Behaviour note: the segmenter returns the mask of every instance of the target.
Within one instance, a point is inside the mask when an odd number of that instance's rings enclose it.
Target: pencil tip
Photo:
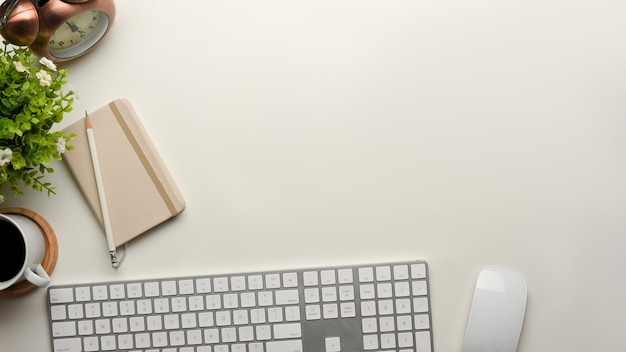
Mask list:
[[[92,127],[92,125],[89,117],[88,114],[85,118],[86,126],[87,129],[91,129]]]

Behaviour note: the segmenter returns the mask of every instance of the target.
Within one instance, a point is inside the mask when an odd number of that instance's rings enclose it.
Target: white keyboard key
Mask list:
[[[82,344],[80,338],[66,338],[64,339],[55,339],[53,344],[54,352],[82,352]]]
[[[146,282],[148,283],[144,283],[144,293],[145,297],[155,297],[160,295],[159,288],[159,284],[156,282]]]
[[[68,303],[73,302],[73,289],[71,288],[58,288],[54,289],[50,289],[49,294],[50,294],[49,299],[50,303],[54,304],[63,303]]]
[[[240,297],[241,307],[246,308],[250,308],[255,306],[256,304],[256,295],[252,292],[244,292],[246,293],[242,293]]]
[[[183,279],[185,280],[180,280],[178,283],[178,292],[183,295],[189,295],[194,293],[193,280],[189,279]]]
[[[323,314],[324,319],[335,319],[339,317],[339,314],[338,305],[333,303],[334,304],[324,304],[322,308]]]
[[[424,314],[419,314],[421,315],[415,315],[414,318],[414,328],[417,330],[427,329],[430,328],[430,324],[428,315]]]
[[[177,346],[175,347],[183,346],[185,342],[185,332],[183,331],[173,331],[169,333],[169,344],[172,346]]]
[[[204,337],[204,342],[207,344],[211,344],[218,343],[220,338],[219,331],[220,330],[216,329],[212,328],[213,329],[204,329],[203,333]]]
[[[315,271],[305,271],[307,272],[303,272],[303,281],[304,286],[317,286],[319,283],[318,277],[318,273]]]
[[[66,307],[67,306],[61,305],[51,306],[51,319],[54,320],[63,320],[67,318]]]
[[[211,280],[207,278],[202,278],[204,279],[197,279],[196,282],[196,293],[211,293]]]
[[[143,293],[141,284],[139,283],[130,283],[128,284],[127,285],[127,297],[130,298],[138,298],[142,297]]]
[[[339,299],[342,301],[350,301],[354,300],[355,297],[354,292],[354,287],[352,286],[340,286],[339,289]]]
[[[322,287],[322,301],[325,302],[332,302],[337,301],[338,297],[337,296],[337,292],[336,287],[332,286],[330,287]]]
[[[262,307],[271,306],[273,305],[273,297],[272,292],[268,291],[263,291],[258,293],[258,305]]]
[[[342,269],[338,270],[338,281],[340,284],[344,284],[353,283],[353,273],[352,269]]]
[[[99,319],[94,321],[94,325],[95,323],[95,328],[96,334],[109,334],[111,331],[110,319]]]
[[[400,282],[395,282],[394,285],[394,292],[395,292],[394,296],[397,297],[406,297],[410,296],[410,286],[408,281],[402,281]]]
[[[380,337],[380,347],[383,349],[394,349],[396,346],[396,339],[395,334],[391,333],[387,333],[389,334],[381,334]]]
[[[236,342],[236,328],[232,327],[229,327],[221,329],[221,342],[228,343]]]
[[[431,351],[432,345],[431,347],[431,342],[430,333],[427,331],[419,331],[415,333],[415,337],[416,345],[415,343],[416,351],[420,352],[421,351]]]
[[[82,336],[85,336],[93,334],[94,329],[93,328],[93,321],[91,320],[84,320],[82,321],[78,321],[77,324],[78,334]]]
[[[271,341],[266,344],[266,352],[303,352],[303,346],[301,340],[286,340],[284,341]]]
[[[292,290],[280,290],[275,292],[275,304],[278,305],[285,305],[298,304],[299,302],[299,295],[298,290],[294,289]]]
[[[145,322],[143,317],[131,317],[129,320],[129,324],[130,330],[131,332],[135,332],[144,331],[146,327],[145,326]]]
[[[181,315],[181,325],[183,329],[197,328],[197,323],[196,314],[192,313],[186,313]]]
[[[300,310],[299,306],[288,306],[290,307],[285,307],[285,320],[288,321],[300,321]]]
[[[122,299],[126,298],[124,286],[123,284],[116,284],[110,286],[110,297],[115,300]]]
[[[284,339],[299,338],[302,336],[301,327],[301,323],[288,323],[284,324],[275,324],[273,327],[273,334],[275,339]]]
[[[304,293],[305,303],[316,303],[320,302],[320,293],[318,288],[306,288],[305,290],[304,288]]]
[[[95,336],[92,336],[84,338],[83,342],[84,346],[84,351],[89,352],[96,352],[100,350],[100,347],[99,338]]]
[[[67,307],[68,309],[68,315],[69,319],[82,319],[84,316],[83,305],[81,304],[72,304]]]
[[[132,335],[130,334],[125,334],[123,335],[119,335],[118,338],[118,348],[122,350],[129,350],[133,348],[134,344],[134,340]]]
[[[377,318],[365,318],[363,319],[362,320],[362,332],[365,334],[378,332],[378,327]]]
[[[233,321],[234,325],[243,325],[248,324],[248,314],[247,310],[237,310],[233,311]]]
[[[339,352],[341,351],[340,344],[340,338],[338,337],[329,337],[325,338],[325,352]]]
[[[161,282],[161,294],[164,296],[173,296],[177,294],[177,283],[174,281],[169,280],[171,281],[165,281]]]
[[[239,308],[238,295],[236,294],[229,293],[231,294],[227,294],[223,295],[223,307],[227,309]]]
[[[398,331],[408,331],[412,330],[412,319],[410,315],[406,315],[404,316],[398,316],[397,319],[397,327]]]
[[[406,265],[394,265],[393,268],[393,276],[395,280],[407,280],[409,277],[409,273],[408,266]]]
[[[72,321],[67,321],[69,322],[56,322],[52,323],[52,335],[55,337],[66,337],[73,336],[77,335],[76,324],[76,323]]]
[[[207,295],[206,298],[206,309],[209,310],[214,310],[221,309],[221,297],[218,295]]]
[[[115,318],[111,320],[112,328],[113,333],[123,333],[128,332],[128,322],[126,318]]]
[[[418,281],[416,281],[412,282],[412,285],[413,295],[418,296],[427,295],[427,286],[426,281],[422,280]]]
[[[94,286],[92,289],[92,294],[93,300],[101,301],[103,300],[107,300],[108,298],[108,289],[107,287],[103,285],[98,285],[100,286]]]
[[[394,313],[394,305],[392,300],[382,300],[378,301],[378,311],[379,315],[390,315]]]
[[[355,303],[353,302],[349,302],[345,303],[341,303],[340,306],[340,314],[342,318],[348,318],[355,317],[356,315]]]
[[[251,275],[249,276],[248,277],[248,288],[251,290],[260,290],[264,288],[263,283],[263,279],[262,275]]]
[[[426,278],[426,265],[424,264],[420,263],[418,264],[412,264],[411,267],[411,278],[414,279],[422,279]]]
[[[395,312],[398,314],[406,314],[411,313],[411,300],[408,298],[403,298],[401,299],[397,299],[395,302]]]
[[[336,283],[335,270],[322,270],[320,273],[320,281],[322,285],[333,285]]]
[[[135,348],[137,348],[142,349],[151,347],[151,338],[149,333],[140,333],[135,335]]]
[[[201,327],[212,327],[214,324],[213,312],[203,312],[198,314],[198,325]]]
[[[269,289],[272,288],[280,288],[280,275],[278,274],[266,274],[265,277],[265,287]]]
[[[186,335],[187,343],[190,345],[198,345],[202,344],[203,341],[202,334],[201,330],[187,330]],[[194,349],[190,349],[191,352]]]
[[[146,323],[148,331],[153,331],[162,330],[163,326],[162,320],[160,315],[156,315],[154,316],[150,316],[146,317]]]
[[[79,302],[85,302],[91,300],[91,291],[89,287],[76,287],[75,291],[76,297],[76,301]]]
[[[169,314],[164,316],[163,315],[164,327],[167,330],[179,329],[180,326],[179,317],[177,314]]]
[[[375,272],[376,270],[376,280],[379,281],[387,281],[391,280],[391,268],[388,266],[379,266],[381,267],[376,267]]]
[[[266,321],[265,309],[253,309],[251,310],[250,311],[250,322],[253,324],[259,324],[267,322]]]
[[[246,289],[245,278],[244,276],[233,276],[235,277],[231,277],[231,290],[234,291],[243,291]]]
[[[378,283],[377,286],[377,297],[380,298],[388,298],[392,297],[393,292],[392,291],[392,284],[388,282],[384,282],[386,283]]]
[[[257,335],[257,340],[263,341],[272,339],[271,338],[271,327],[268,325],[259,325],[255,327],[256,337]]]
[[[305,312],[306,320],[317,320],[321,319],[321,307],[318,305],[307,305],[305,308]]]
[[[401,332],[403,333],[398,333],[397,339],[398,347],[401,348],[408,348],[413,347],[413,334],[410,332]]]
[[[361,284],[359,288],[360,292],[360,297],[362,300],[367,299],[371,299],[375,298],[376,291],[375,290],[375,286],[372,284],[363,284],[362,286]]]
[[[364,317],[372,316],[376,315],[377,310],[376,309],[376,305],[375,301],[362,301],[361,304],[361,315]]]
[[[189,310],[192,311],[199,311],[204,310],[204,298],[200,296],[192,296],[188,298],[188,302]]]
[[[364,350],[374,350],[378,349],[379,344],[378,343],[378,336],[376,335],[365,335],[364,334],[363,339]]]
[[[228,279],[225,277],[221,277],[219,278],[215,278],[213,281],[213,288],[214,292],[218,293],[227,292],[229,287],[228,283]]]
[[[96,318],[101,316],[100,304],[96,303],[89,303],[85,305],[85,316],[88,318]]]
[[[283,287],[288,288],[294,288],[298,286],[298,282],[297,275],[294,271],[289,273],[284,273],[283,276]]]
[[[267,313],[268,322],[273,323],[280,322],[284,321],[283,320],[282,308],[276,307],[270,307],[272,308],[268,308]]]
[[[413,299],[413,309],[414,313],[423,313],[428,312],[428,301],[426,297],[418,297]]]
[[[374,280],[374,271],[372,267],[363,267],[358,269],[358,272],[359,282],[373,282]]]

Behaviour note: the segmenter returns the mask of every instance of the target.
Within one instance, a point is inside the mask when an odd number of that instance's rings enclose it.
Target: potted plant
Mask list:
[[[75,94],[70,90],[63,93],[62,89],[67,83],[67,70],[57,68],[53,62],[46,58],[37,59],[28,47],[15,47],[4,41],[4,47],[0,55],[0,204],[6,199],[2,186],[9,184],[14,195],[23,194],[23,188],[31,188],[39,192],[46,191],[49,195],[55,193],[52,185],[44,180],[45,175],[54,171],[50,165],[52,160],[60,160],[64,151],[72,148],[67,143],[74,137],[59,131],[51,131],[51,128],[62,120],[64,113],[71,112]]]

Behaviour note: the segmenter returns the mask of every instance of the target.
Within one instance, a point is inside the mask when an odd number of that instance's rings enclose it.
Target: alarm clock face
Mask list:
[[[105,34],[110,23],[110,20],[106,13],[96,10],[89,10],[71,17],[58,27],[48,42],[48,50],[51,55],[59,59],[67,59],[81,54],[93,47]]]

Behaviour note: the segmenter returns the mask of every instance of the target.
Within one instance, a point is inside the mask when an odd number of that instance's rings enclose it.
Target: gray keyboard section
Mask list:
[[[52,286],[48,288],[48,311],[53,352],[112,351],[178,352],[342,352],[365,351],[433,352],[428,265],[425,261],[411,261],[248,273]]]

